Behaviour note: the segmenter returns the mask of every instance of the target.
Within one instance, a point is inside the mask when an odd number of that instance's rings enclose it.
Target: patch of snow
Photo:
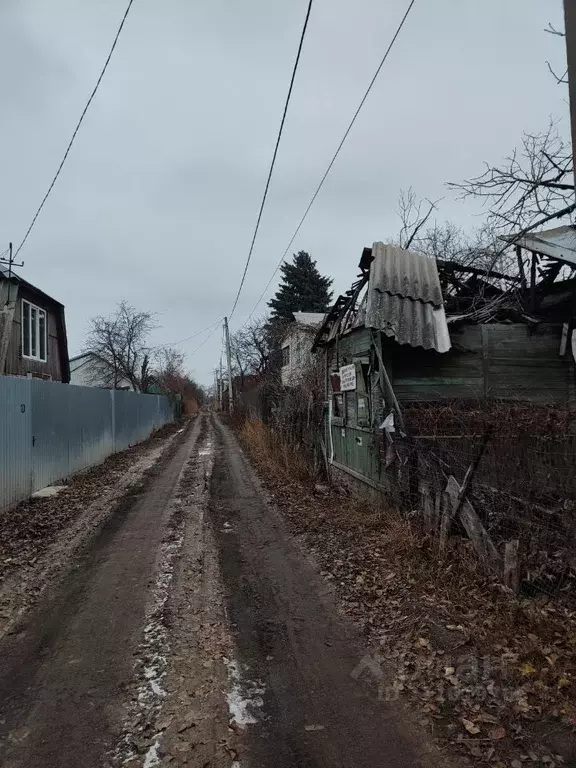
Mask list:
[[[230,690],[226,695],[230,716],[230,721],[243,729],[246,725],[255,724],[260,720],[257,716],[258,710],[262,709],[264,702],[262,697],[265,692],[265,687],[261,681],[243,680],[239,665],[235,660],[224,659],[227,668]]]
[[[135,665],[137,686],[136,698],[129,715],[125,720],[122,738],[111,756],[113,765],[123,764],[135,758],[137,753],[136,741],[143,731],[156,721],[167,693],[164,687],[164,679],[167,673],[170,648],[168,629],[165,620],[165,611],[170,592],[176,561],[182,546],[186,524],[183,520],[170,530],[160,548],[157,575],[149,604],[143,639],[138,648]],[[154,736],[154,743],[148,750],[143,768],[152,768],[162,763],[159,753],[161,733]],[[208,440],[205,451],[200,451],[200,456],[209,456],[213,455],[212,442]],[[172,498],[174,508],[183,503],[182,499]],[[211,460],[204,461],[208,468],[208,477],[211,471]],[[199,490],[201,486],[201,476],[196,476]],[[183,469],[179,483],[185,475]],[[201,506],[201,517],[205,513]]]
[[[42,489],[35,491],[31,496],[32,499],[37,499],[53,497],[59,493],[64,490],[69,486],[63,485],[58,486],[48,486]]]
[[[208,441],[205,446],[206,447],[197,454],[200,456],[208,456],[212,454],[213,452],[213,443],[210,441]]]
[[[152,768],[155,766],[160,765],[160,758],[158,752],[160,747],[160,743],[157,739],[154,744],[151,746],[146,754],[145,759],[143,764],[143,768]]]
[[[124,735],[114,754],[115,760],[125,762],[136,756],[133,744],[134,722],[143,723],[155,720],[161,708],[163,700],[167,694],[163,686],[163,681],[167,673],[169,648],[168,632],[165,622],[164,614],[173,577],[175,562],[182,545],[184,534],[184,522],[181,522],[161,545],[157,575],[147,613],[147,622],[144,629],[143,638],[138,649],[135,667],[138,683],[136,705],[124,727]],[[161,763],[157,753],[161,742],[157,739],[146,755],[145,768],[151,768]],[[141,730],[141,725],[135,730]]]

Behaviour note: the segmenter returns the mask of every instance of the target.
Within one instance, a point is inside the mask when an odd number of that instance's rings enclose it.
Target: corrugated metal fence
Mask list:
[[[170,401],[162,396],[75,386],[32,379],[0,376],[0,509],[27,497],[34,491],[83,469],[99,463],[112,453],[123,450],[147,438],[154,429],[173,420],[173,410]]]

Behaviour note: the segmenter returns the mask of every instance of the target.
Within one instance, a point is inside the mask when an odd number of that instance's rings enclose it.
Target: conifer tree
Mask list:
[[[306,251],[300,251],[293,256],[292,263],[286,263],[281,266],[282,280],[276,294],[268,303],[271,310],[271,321],[291,321],[294,312],[326,312],[330,305],[332,293],[329,289],[332,284],[332,278],[322,276],[316,266],[315,262]]]

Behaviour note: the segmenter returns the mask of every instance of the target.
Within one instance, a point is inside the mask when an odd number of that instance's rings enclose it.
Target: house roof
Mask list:
[[[90,361],[89,359],[98,358],[98,355],[93,352],[88,351],[72,357],[69,360],[70,365],[73,370],[76,370]]]
[[[61,307],[63,307],[63,304],[35,286],[12,271],[11,275],[11,279],[15,282],[27,288],[35,293],[41,298]],[[0,264],[0,276],[8,281],[8,269],[5,264]]]
[[[372,260],[370,266],[370,285],[371,289],[404,299],[418,300],[438,307],[444,303],[435,259],[391,245],[386,245],[380,241],[372,246]]]
[[[325,317],[325,313],[307,312],[294,312],[293,314],[295,322],[300,325],[312,328],[317,328],[323,321]]]
[[[94,354],[90,352],[86,352],[69,358],[70,363],[75,362],[81,359],[86,358]]]
[[[444,352],[450,350],[450,341],[436,261],[432,258],[377,241],[372,248],[364,324],[367,327],[377,328],[401,344]]]
[[[538,253],[576,266],[576,227],[567,225],[536,233],[529,233],[519,238],[516,236],[510,236],[503,239],[514,243],[532,252]]]
[[[53,306],[59,330],[58,337],[58,345],[61,365],[62,379],[66,384],[70,379],[70,372],[67,342],[67,335],[65,319],[65,309],[63,304],[47,294],[13,272],[10,277],[13,282],[18,284],[32,293],[40,303]],[[0,264],[0,279],[8,280],[8,270],[5,264]]]
[[[302,312],[293,312],[294,321],[287,325],[282,338],[282,342],[290,337],[293,333],[299,329],[314,332],[323,324],[326,314],[324,313]]]
[[[361,272],[360,278],[345,295],[339,297],[327,315],[315,338],[313,349],[329,342],[341,334],[358,327],[371,327],[379,330],[402,344],[445,352],[450,349],[450,340],[436,261],[432,258],[377,241],[371,248],[364,248],[359,265]],[[367,291],[360,302],[365,287]]]

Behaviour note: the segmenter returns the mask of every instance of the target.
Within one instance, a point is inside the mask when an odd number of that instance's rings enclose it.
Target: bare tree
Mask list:
[[[558,85],[563,84],[568,84],[568,70],[566,69],[565,73],[561,76],[558,75],[551,65],[549,61],[545,61],[549,71],[552,75],[556,81]],[[558,30],[550,23],[549,23],[547,28],[544,29],[544,31],[550,34],[561,37],[565,37],[565,33]]]
[[[406,249],[410,248],[412,243],[429,219],[436,206],[439,201],[433,202],[427,199],[419,199],[411,186],[406,190],[401,190],[398,205],[398,214],[401,220],[401,228],[398,237],[398,241],[401,248]]]
[[[559,134],[555,122],[551,120],[546,130],[538,134],[524,134],[520,150],[516,150],[502,163],[494,166],[487,164],[484,173],[467,181],[448,184],[449,188],[460,193],[461,198],[481,198],[488,209],[487,222],[496,233],[526,232],[539,227],[552,220],[568,217],[575,210],[573,165],[571,147],[566,144]]]
[[[158,391],[168,396],[178,395],[185,401],[195,400],[199,406],[204,398],[204,391],[185,370],[185,356],[173,347],[166,346],[155,350],[155,361],[153,377],[154,383]]]
[[[122,300],[114,313],[108,316],[96,316],[90,320],[90,327],[84,350],[93,354],[91,369],[94,382],[107,387],[116,388],[128,382],[136,391],[146,392],[152,381],[150,362],[150,350],[148,344],[148,335],[154,327],[153,317],[151,313],[137,310],[126,302]]]
[[[270,366],[271,346],[270,333],[266,321],[261,319],[255,319],[234,333],[231,338],[231,350],[235,375],[239,376],[242,383],[245,376],[251,375],[263,378],[268,371]]]
[[[413,188],[406,190],[401,191],[398,206],[398,214],[401,221],[401,226],[396,241],[404,248],[433,257],[440,262],[448,262],[488,272],[493,271],[505,272],[513,276],[517,274],[517,260],[506,244],[499,240],[498,233],[489,222],[485,222],[477,229],[469,233],[449,222],[439,222],[430,218],[435,210],[438,202],[418,198]]]

